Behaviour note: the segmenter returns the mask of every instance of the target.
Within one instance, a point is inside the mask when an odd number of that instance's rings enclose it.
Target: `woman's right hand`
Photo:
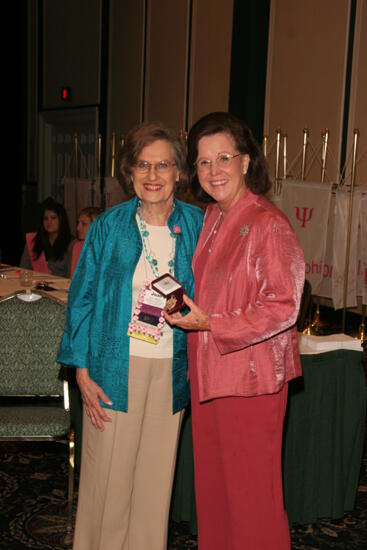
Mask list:
[[[163,312],[165,319],[171,326],[177,326],[187,331],[211,331],[210,321],[210,317],[202,310],[196,305],[194,301],[189,298],[185,293],[183,296],[183,300],[185,304],[190,310],[188,314],[183,316],[178,312],[174,314],[169,315],[166,311]]]
[[[100,406],[99,398],[107,405],[112,405],[111,401],[102,390],[102,388],[91,379],[87,368],[76,368],[76,378],[83,400],[86,413],[89,417],[92,423],[97,429],[104,430],[104,422],[111,422],[112,420],[107,414],[105,410]]]

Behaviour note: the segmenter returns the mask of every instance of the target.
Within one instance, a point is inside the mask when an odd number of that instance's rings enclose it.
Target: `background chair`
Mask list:
[[[26,303],[13,296],[0,301],[0,441],[60,441],[69,445],[68,506],[67,528],[71,531],[71,519],[74,479],[74,436],[70,423],[68,382],[63,379],[60,367],[55,360],[65,322],[65,313],[64,306],[47,297],[32,303]]]

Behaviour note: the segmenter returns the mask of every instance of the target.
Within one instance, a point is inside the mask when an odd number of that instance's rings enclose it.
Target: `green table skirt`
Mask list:
[[[335,519],[343,516],[344,512],[353,510],[356,496],[365,436],[366,386],[362,365],[362,352],[340,350],[317,355],[302,356],[303,378],[291,383],[285,427],[283,466],[285,505],[290,523],[313,523],[319,518],[326,517]]]
[[[366,398],[366,385],[361,362],[362,352],[339,350],[322,354],[302,356],[303,378],[292,381],[289,385],[289,397],[284,431],[283,466],[285,505],[290,523],[307,524],[323,517],[338,518],[343,516],[344,512],[353,509],[356,496],[365,436]],[[174,521],[184,521],[189,522],[191,533],[197,533],[194,485],[191,422],[190,414],[187,414],[183,425],[177,463],[171,510],[171,516]]]
[[[196,501],[195,503],[194,473],[193,451],[192,438],[192,432],[190,408],[188,408],[185,413],[182,425],[176,465],[176,469],[171,504],[171,519],[177,522],[184,521],[190,523],[190,532],[197,535]]]

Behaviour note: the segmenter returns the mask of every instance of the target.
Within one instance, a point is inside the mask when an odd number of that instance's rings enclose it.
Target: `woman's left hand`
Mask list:
[[[183,299],[186,305],[189,307],[190,311],[187,315],[183,316],[178,312],[171,315],[164,311],[164,316],[166,320],[170,325],[177,326],[185,330],[189,331],[193,330],[198,331],[210,331],[210,319],[208,315],[203,311],[186,295],[184,295]]]

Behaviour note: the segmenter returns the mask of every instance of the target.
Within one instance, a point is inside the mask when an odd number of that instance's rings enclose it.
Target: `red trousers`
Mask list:
[[[281,462],[283,424],[288,390],[287,385],[277,394],[255,397],[230,397],[199,403],[196,372],[195,366],[190,367],[191,398],[195,477],[199,550],[290,550],[290,536],[287,518],[283,503],[282,475]]]

